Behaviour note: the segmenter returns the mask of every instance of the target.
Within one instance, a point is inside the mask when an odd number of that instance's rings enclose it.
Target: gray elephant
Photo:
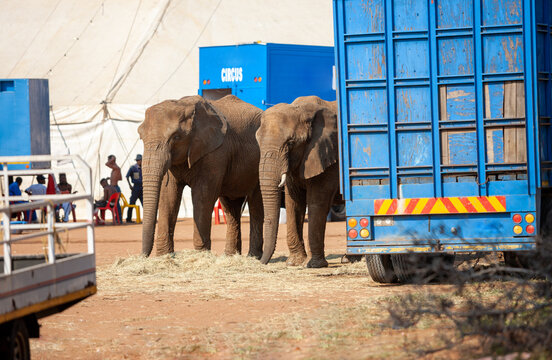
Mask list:
[[[337,131],[337,102],[327,102],[315,96],[299,97],[291,104],[278,104],[266,110],[262,115],[261,124],[256,136],[260,146],[261,156],[259,167],[260,183],[264,209],[264,247],[261,262],[265,264],[270,260],[275,250],[278,227],[280,200],[280,188],[285,185],[285,203],[287,215],[287,240],[290,253],[287,265],[302,265],[307,257],[303,237],[303,227],[306,208],[308,204],[308,239],[312,257],[306,267],[328,267],[324,251],[324,242],[326,218],[339,186]]]
[[[194,224],[193,244],[196,250],[211,250],[210,234],[213,208],[219,196],[227,218],[226,254],[241,253],[241,234],[240,221],[242,204],[247,197],[251,214],[249,255],[260,258],[262,251],[262,237],[263,209],[258,177],[259,147],[254,135],[259,126],[262,110],[231,95],[209,103],[200,96],[191,96],[176,100],[168,100],[147,109],[145,119],[138,130],[145,147],[142,166],[144,211],[142,242],[142,253],[149,257],[153,246],[157,213],[159,209],[156,245],[158,255],[174,252],[174,231],[183,189],[187,184],[191,188]]]

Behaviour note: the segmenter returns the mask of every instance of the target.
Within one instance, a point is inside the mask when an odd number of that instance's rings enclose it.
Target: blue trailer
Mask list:
[[[369,271],[375,281],[391,281],[390,273],[405,277],[404,255],[411,252],[439,254],[480,251],[504,251],[506,261],[511,263],[520,252],[536,249],[550,202],[550,181],[552,174],[551,98],[552,90],[552,2],[545,0],[333,0],[340,120],[340,151],[342,192],[346,201],[347,223],[347,254],[366,255]]]
[[[0,156],[15,156],[46,155],[50,154],[49,95],[48,79],[0,79]],[[33,163],[10,164],[9,169],[40,168],[49,168],[49,162],[37,162]]]
[[[325,100],[332,101],[336,99],[335,83],[333,75],[334,61],[334,47],[267,43],[252,43],[239,45],[200,47],[200,73],[199,94],[207,99],[217,99],[229,94],[233,94],[243,100],[264,110],[275,104],[283,102],[290,103],[298,97],[308,95],[316,95]]]

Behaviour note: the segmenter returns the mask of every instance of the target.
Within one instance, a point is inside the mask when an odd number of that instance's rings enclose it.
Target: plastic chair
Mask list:
[[[99,218],[105,222],[105,211],[107,210],[111,211],[113,221],[113,225],[122,223],[117,209],[117,204],[118,204],[121,193],[113,193],[107,202],[106,206],[97,208],[98,212],[95,213],[96,221],[97,225],[99,222]],[[97,213],[100,212],[100,215]]]
[[[216,225],[220,224],[219,211],[220,210],[222,211],[223,219],[224,219],[224,223],[228,223],[226,221],[225,214],[219,199],[218,198],[214,208],[215,220],[215,225]]]
[[[136,211],[136,223],[141,223],[140,210],[140,206],[135,204],[134,205],[130,205],[127,201],[126,197],[121,192],[120,199],[122,200],[121,213],[122,214],[123,213],[125,208],[134,208]]]

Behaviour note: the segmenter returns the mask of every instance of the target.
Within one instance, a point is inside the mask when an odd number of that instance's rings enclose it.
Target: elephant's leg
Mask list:
[[[167,171],[163,180],[160,191],[159,204],[158,227],[156,245],[156,251],[157,255],[163,255],[169,253],[174,252],[174,230],[182,195],[183,185],[179,185],[177,180],[174,176],[171,171]]]
[[[307,257],[304,244],[303,233],[303,228],[306,206],[306,191],[293,184],[293,181],[288,180],[285,190],[286,222],[287,222],[287,241],[290,255],[286,263],[290,266],[299,266],[303,264]]]
[[[232,200],[226,197],[219,197],[226,216],[227,226],[225,253],[227,255],[233,255],[237,253],[241,254],[242,247],[240,217],[241,219],[241,207],[246,198],[240,198]]]
[[[183,190],[186,184],[182,183],[177,183],[177,187],[176,187],[174,199],[170,201],[174,201],[174,204],[172,205],[176,210],[170,213],[168,221],[169,221],[169,241],[173,248],[172,252],[174,252],[174,233],[175,228],[178,216],[180,206],[182,198]]]
[[[328,263],[325,258],[324,243],[327,215],[329,211],[336,192],[338,187],[332,182],[325,183],[324,178],[329,178],[328,174],[323,174],[308,188],[307,197],[307,202],[309,211],[308,216],[309,221],[308,228],[309,245],[312,256],[307,265],[310,268],[316,268],[327,267]]]
[[[193,239],[194,249],[199,250],[211,250],[211,239],[210,235],[213,209],[219,193],[218,188],[208,183],[198,183],[193,185],[191,194],[192,196],[194,223],[194,228]]]
[[[264,210],[262,201],[262,197],[259,184],[257,185],[254,191],[249,195],[247,200],[248,202],[250,217],[250,239],[248,256],[251,256],[260,259],[262,255],[263,241],[263,233]]]

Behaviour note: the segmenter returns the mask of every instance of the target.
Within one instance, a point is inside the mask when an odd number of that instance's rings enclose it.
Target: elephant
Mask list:
[[[211,102],[197,95],[184,97],[178,100],[168,100],[147,108],[144,122],[139,127],[138,132],[144,144],[144,152],[142,165],[144,210],[142,241],[142,253],[146,256],[150,255],[153,247],[157,214],[159,209],[156,244],[157,256],[174,252],[174,231],[183,190],[186,185],[190,186],[192,195],[194,228],[193,245],[196,250],[211,250],[210,234],[213,208],[219,197],[227,220],[225,254],[241,253],[241,228],[240,221],[242,205],[247,198],[251,215],[250,226],[250,245],[248,255],[260,258],[262,253],[262,237],[263,209],[258,177],[259,149],[255,134],[260,125],[262,111],[232,95]]]
[[[315,96],[298,97],[292,104],[278,104],[264,111],[256,137],[260,147],[259,175],[264,211],[263,254],[261,260],[263,264],[268,263],[274,253],[277,237],[280,202],[280,190],[285,184],[285,204],[287,216],[287,240],[290,253],[287,264],[291,266],[303,265],[307,257],[303,237],[303,225],[307,205],[308,207],[308,238],[311,256],[307,266],[312,268],[327,267],[328,263],[325,258],[324,243],[326,220],[330,207],[339,189],[339,175],[337,129],[337,102],[327,102]]]

